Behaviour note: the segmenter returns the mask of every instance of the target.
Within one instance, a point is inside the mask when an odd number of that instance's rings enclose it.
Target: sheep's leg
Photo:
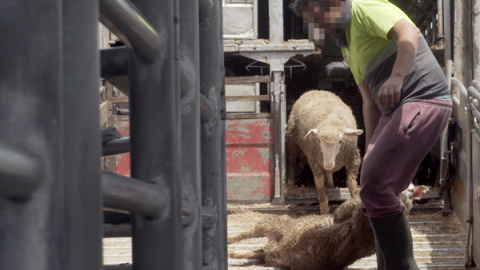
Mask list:
[[[314,176],[315,186],[317,190],[317,194],[318,200],[320,207],[320,213],[323,214],[329,214],[330,210],[328,204],[328,200],[326,196],[325,189],[325,180],[324,173],[318,165],[313,162],[312,161],[311,163],[309,158],[309,163],[312,169]]]
[[[329,214],[330,212],[329,206],[328,204],[328,200],[326,196],[324,183],[324,179],[323,175],[319,177],[315,176],[315,185],[317,190],[317,194],[320,207],[320,213],[323,214]]]
[[[285,231],[283,227],[275,226],[277,221],[275,220],[269,221],[271,220],[266,220],[263,222],[261,222],[255,225],[253,229],[247,232],[244,232],[234,237],[228,237],[228,244],[235,243],[247,239],[251,238],[266,237],[273,241],[280,241],[283,237]]]
[[[265,253],[263,249],[258,249],[260,250],[241,250],[228,252],[229,257],[239,259],[253,259],[264,260],[265,256]],[[245,264],[243,265],[249,265],[247,264],[249,263]],[[253,264],[253,261],[252,263],[249,264]]]
[[[361,160],[360,153],[359,149],[357,148],[355,152],[355,156],[353,162],[350,162],[352,163],[346,165],[347,178],[346,183],[349,190],[351,196],[353,197],[357,196],[358,192],[358,185],[357,181],[359,170],[361,164]]]
[[[333,173],[331,172],[326,172],[324,173],[325,177],[325,184],[326,188],[332,188],[334,187],[333,178]]]

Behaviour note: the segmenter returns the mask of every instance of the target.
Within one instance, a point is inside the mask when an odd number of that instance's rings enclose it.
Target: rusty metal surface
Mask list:
[[[113,156],[112,159],[113,163],[111,167],[114,171],[123,176],[127,177],[131,177],[130,162],[130,153],[124,153],[126,154],[121,154]],[[120,133],[121,133],[122,137],[130,136],[130,122],[128,116],[117,116],[116,114],[113,118],[113,123]]]
[[[274,177],[273,150],[273,128],[271,119],[239,119],[234,121],[226,120],[226,155],[227,177],[227,200],[244,200],[267,201],[271,199],[273,195],[274,189],[273,181]]]

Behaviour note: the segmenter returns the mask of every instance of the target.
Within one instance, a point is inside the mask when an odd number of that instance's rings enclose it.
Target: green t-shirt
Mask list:
[[[361,83],[369,73],[372,70],[397,50],[397,44],[393,41],[387,39],[387,34],[400,19],[404,19],[414,24],[410,19],[403,11],[393,4],[386,0],[351,0],[351,21],[347,26],[346,33],[348,48],[342,48],[342,52],[348,63],[357,83]]]

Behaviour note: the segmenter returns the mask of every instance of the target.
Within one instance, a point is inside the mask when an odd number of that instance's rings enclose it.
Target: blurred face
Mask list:
[[[331,1],[327,0],[309,0],[302,6],[304,28],[307,28],[309,32],[309,36],[317,45],[325,45],[325,39],[339,39],[341,32],[341,18],[346,16],[346,4],[345,0],[335,0]]]

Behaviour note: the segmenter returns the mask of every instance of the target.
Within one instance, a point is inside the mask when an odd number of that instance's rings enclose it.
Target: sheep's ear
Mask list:
[[[353,129],[348,128],[344,129],[344,134],[347,135],[354,135],[359,136],[363,134],[363,130],[357,129]]]
[[[429,188],[427,186],[421,185],[415,188],[413,195],[413,199],[416,200],[421,200],[423,198],[423,194],[427,193],[429,190]]]
[[[307,134],[302,138],[305,140],[310,139],[308,138],[312,135],[317,135],[318,131],[318,129],[311,129],[311,130],[307,132]]]

